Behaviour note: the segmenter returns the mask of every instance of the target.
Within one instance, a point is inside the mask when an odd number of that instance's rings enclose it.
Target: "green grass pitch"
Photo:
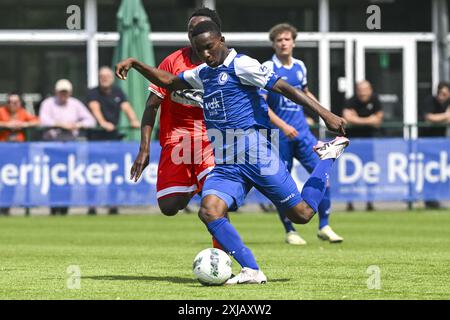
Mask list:
[[[283,231],[276,214],[242,213],[232,214],[231,219],[246,243],[253,251],[269,282],[265,285],[246,285],[227,287],[203,287],[194,280],[191,269],[193,259],[200,250],[211,246],[210,236],[195,214],[181,214],[175,217],[165,217],[161,215],[131,216],[0,217],[0,299],[278,299],[450,299],[450,211],[416,212],[337,213],[331,216],[332,225],[346,240],[341,244],[330,244],[316,239],[317,217],[306,226],[297,227],[308,242],[307,246],[298,247],[285,244]],[[69,289],[67,284],[74,284],[67,269],[70,265],[77,265],[81,273],[80,289]],[[369,266],[377,266],[380,271],[380,289],[373,288],[373,275]],[[233,262],[234,273],[239,271],[238,263]]]

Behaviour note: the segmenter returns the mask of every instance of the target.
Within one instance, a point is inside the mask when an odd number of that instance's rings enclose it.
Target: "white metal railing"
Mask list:
[[[73,43],[85,43],[89,38],[89,33],[83,30],[78,31],[60,30],[29,30],[25,31],[19,30],[0,30],[0,44],[27,44],[50,43],[55,44],[64,42]],[[431,42],[435,40],[435,35],[432,33],[398,33],[376,32],[329,32],[325,33],[317,32],[299,32],[297,39],[297,43],[312,42],[317,42],[321,40],[336,41],[342,41],[364,39],[369,37],[372,39],[391,37],[394,42],[397,39],[412,39],[423,42]],[[229,44],[243,46],[265,46],[270,45],[267,32],[223,32],[226,39]],[[176,45],[182,45],[188,43],[187,32],[154,32],[149,34],[149,38],[155,46]],[[114,46],[120,35],[116,32],[97,32],[92,35],[102,46]],[[450,42],[450,33],[447,38]]]

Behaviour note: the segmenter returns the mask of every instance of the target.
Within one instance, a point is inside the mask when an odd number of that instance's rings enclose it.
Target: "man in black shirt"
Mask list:
[[[437,96],[429,96],[425,101],[422,115],[422,119],[428,123],[435,125],[437,127],[431,127],[421,128],[420,135],[424,137],[445,137],[446,135],[447,126],[450,122],[450,83],[442,81],[438,85]],[[431,209],[439,209],[441,206],[439,202],[435,200],[425,201],[425,207]],[[440,124],[443,126],[438,126]]]
[[[424,104],[423,113],[423,119],[428,123],[437,125],[442,124],[444,125],[439,127],[424,128],[421,132],[421,136],[434,137],[442,137],[446,136],[446,126],[450,121],[450,84],[442,81],[438,85],[438,90],[436,96],[429,96],[426,100]]]
[[[373,137],[382,123],[384,115],[381,104],[377,96],[373,92],[371,84],[368,81],[364,80],[356,84],[356,94],[347,101],[343,109],[343,117],[347,120],[348,124],[359,126],[352,128],[348,128],[347,132],[349,137]]]
[[[139,128],[140,124],[135,113],[127,99],[124,93],[120,88],[113,85],[114,81],[114,72],[108,67],[102,67],[99,71],[99,86],[88,91],[87,102],[89,108],[96,119],[100,127],[106,131],[91,133],[91,140],[121,140],[122,137],[117,129],[119,123],[121,111],[125,112],[132,128]],[[117,214],[119,210],[115,207],[111,207],[108,212],[111,214]],[[96,210],[94,207],[90,207],[88,213],[91,214],[96,214]]]
[[[347,101],[343,109],[343,118],[347,120],[348,124],[357,126],[352,128],[351,127],[347,129],[347,133],[350,138],[357,137],[374,137],[382,123],[384,115],[381,104],[378,98],[374,93],[371,84],[366,80],[356,83],[356,94]],[[367,210],[370,211],[374,210],[372,202],[367,202]],[[347,208],[348,211],[354,211],[353,204],[349,201]]]
[[[99,86],[88,91],[87,103],[92,113],[100,126],[110,134],[103,135],[104,139],[101,140],[120,140],[119,136],[117,132],[117,127],[119,123],[120,115],[121,111],[125,112],[132,128],[139,128],[140,124],[135,113],[122,90],[120,88],[113,85],[114,81],[114,72],[108,67],[102,67],[99,71]]]

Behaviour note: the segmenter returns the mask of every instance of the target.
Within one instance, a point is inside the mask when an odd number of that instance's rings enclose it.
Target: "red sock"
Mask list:
[[[213,237],[212,236],[213,247],[217,249],[223,250],[222,246],[221,246],[217,240]]]

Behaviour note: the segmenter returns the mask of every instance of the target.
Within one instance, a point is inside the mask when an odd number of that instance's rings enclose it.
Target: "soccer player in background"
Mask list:
[[[186,70],[178,76],[146,65],[132,58],[125,59],[116,65],[116,76],[125,81],[129,69],[134,68],[153,83],[172,91],[191,88],[204,89],[203,108],[208,135],[214,135],[215,155],[216,165],[205,181],[202,191],[202,198],[199,216],[212,236],[218,241],[225,251],[232,255],[242,267],[241,272],[227,281],[229,285],[249,283],[267,283],[267,278],[260,269],[251,250],[245,246],[237,231],[226,217],[227,211],[240,205],[251,188],[255,187],[272,201],[294,223],[307,223],[317,211],[324,194],[329,173],[334,162],[342,153],[349,142],[346,137],[339,137],[328,143],[319,143],[315,148],[321,159],[300,193],[294,181],[278,156],[277,149],[263,136],[269,127],[268,107],[259,94],[259,87],[278,92],[299,104],[306,106],[319,115],[330,130],[345,134],[345,120],[335,115],[278,77],[274,72],[248,56],[237,54],[234,49],[228,49],[218,26],[210,21],[203,21],[194,27],[191,34],[193,47],[205,63],[191,70]],[[235,158],[242,159],[243,155],[246,163],[235,163]],[[231,142],[225,138],[230,134],[234,135]]]
[[[149,87],[150,93],[142,119],[140,149],[131,169],[131,179],[138,180],[149,161],[150,153],[149,147],[158,107],[161,105],[160,118],[160,144],[162,148],[157,177],[157,198],[159,207],[164,215],[172,216],[187,206],[190,200],[202,187],[206,176],[214,166],[214,157],[206,134],[203,115],[203,111],[201,107],[203,91],[195,89],[180,90],[173,92],[151,83]],[[187,70],[192,69],[202,63],[196,52],[189,46],[175,51],[163,60],[158,68],[175,75]],[[195,142],[191,143],[192,147],[191,154],[202,150],[204,156],[199,163],[185,163],[175,164],[171,158],[173,150],[182,138],[186,138],[187,133],[192,141],[197,140],[202,146],[201,150],[194,150]],[[192,29],[200,22],[205,21],[212,21],[221,27],[221,21],[216,11],[206,8],[200,8],[193,12],[188,21],[188,33],[190,41]],[[213,239],[213,247],[220,247]]]
[[[272,125],[280,128],[280,154],[290,172],[292,171],[294,157],[298,160],[310,175],[320,160],[313,148],[318,142],[316,138],[312,133],[307,122],[302,106],[290,100],[277,92],[262,89],[261,93],[269,105],[269,114]],[[292,86],[302,91],[310,98],[317,101],[316,97],[308,90],[307,71],[305,64],[300,60],[293,58],[293,51],[297,34],[296,28],[289,24],[283,23],[270,28],[269,35],[275,53],[270,60],[262,64],[271,69],[280,77]],[[333,243],[342,242],[343,238],[336,234],[329,225],[329,217],[331,204],[330,199],[330,189],[328,183],[325,194],[318,208],[319,224],[318,237],[323,240],[327,240]],[[291,221],[287,219],[283,212],[278,210],[279,217],[283,224],[286,232],[286,243],[303,246],[306,242],[297,232]]]

